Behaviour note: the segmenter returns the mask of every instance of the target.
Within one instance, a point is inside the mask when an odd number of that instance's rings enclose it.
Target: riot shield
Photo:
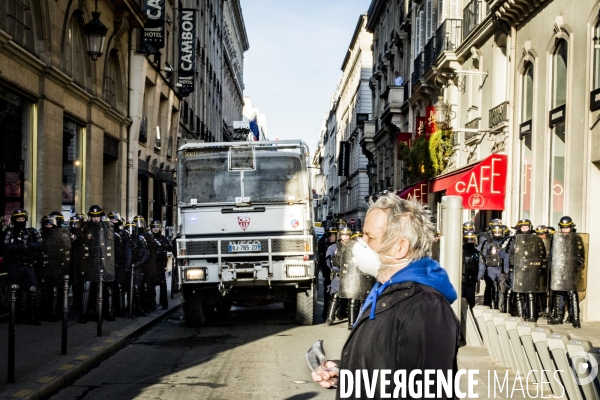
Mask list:
[[[99,282],[100,278],[100,271],[103,270],[103,281],[113,282],[115,278],[114,247],[114,228],[112,223],[108,221],[103,221],[98,223],[94,223],[90,221],[83,221],[77,232],[78,239],[76,243],[76,254],[77,258],[76,267],[76,271],[77,281],[82,282],[88,281],[95,282]]]
[[[71,244],[69,228],[58,227],[50,229],[43,229],[41,232],[43,243],[44,262],[36,270],[37,277],[39,282],[51,287],[60,286],[62,287],[64,275],[68,275],[70,271]]]
[[[343,247],[343,252],[341,258],[340,279],[338,296],[341,298],[365,300],[369,292],[376,282],[375,278],[360,271],[352,253],[352,249],[356,242],[357,241],[353,240]]]
[[[587,260],[589,239],[589,235],[585,233],[573,233],[563,234],[558,232],[552,236],[551,273],[550,289],[554,291],[575,291],[582,292],[586,290]]]
[[[537,236],[529,234],[519,234],[514,237],[514,274],[513,291],[517,293],[542,293],[547,291],[548,285],[548,263],[546,246],[543,240]]]
[[[149,257],[147,264],[142,269],[144,276],[143,280],[151,285],[156,283],[158,285],[160,281],[164,279],[165,275],[164,269],[159,268],[158,261],[158,253],[161,248],[161,244],[154,237],[151,233],[147,232],[143,235],[148,245]]]

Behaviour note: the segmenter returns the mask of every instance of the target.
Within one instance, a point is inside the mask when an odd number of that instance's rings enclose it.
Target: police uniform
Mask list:
[[[146,316],[145,307],[143,300],[142,286],[143,280],[143,270],[149,259],[149,252],[147,243],[145,239],[134,223],[131,222],[126,225],[130,235],[130,242],[132,255],[131,260],[131,266],[133,270],[132,283],[133,290],[130,294],[132,307],[135,314],[139,316]]]
[[[168,258],[168,252],[172,252],[173,249],[169,240],[161,233],[162,225],[160,221],[154,220],[151,225],[152,230],[158,229],[158,232],[152,232],[154,239],[157,243],[156,252],[156,258],[157,278],[159,278],[151,289],[150,292],[155,294],[155,288],[156,284],[159,285],[160,291],[160,295],[159,297],[160,303],[163,309],[168,309],[168,302],[166,280],[166,273]]]
[[[508,256],[501,246],[503,238],[503,228],[499,225],[494,225],[491,230],[492,234],[492,239],[481,243],[481,256],[479,260],[479,269],[478,280],[483,278],[486,283],[486,289],[484,293],[484,304],[496,308],[503,309],[504,297],[499,295],[502,281],[502,275],[509,272]]]
[[[339,237],[336,243],[329,247],[327,251],[326,259],[331,272],[332,279],[329,291],[331,298],[326,320],[326,325],[330,326],[334,322],[339,306],[340,308],[340,314],[345,314],[345,308],[347,301],[341,301],[337,293],[339,290],[339,274],[342,263],[343,248],[345,243],[341,238],[342,235],[348,236],[348,241],[352,233],[348,227],[344,226],[340,226],[338,233]]]
[[[331,282],[331,271],[327,257],[328,249],[335,244],[337,237],[337,230],[331,227],[321,239],[318,246],[319,256],[319,266],[323,279],[323,285],[324,289],[323,293],[324,299],[324,303],[322,317],[325,318],[329,309],[330,297],[328,293]],[[332,234],[334,237],[333,241],[329,241]]]
[[[11,224],[4,232],[3,250],[4,260],[10,284],[16,284],[20,286],[20,290],[17,291],[17,319],[26,323],[34,325],[41,325],[36,316],[37,297],[37,280],[34,266],[41,261],[43,242],[40,234],[34,227],[26,228],[26,224],[28,217],[26,210],[20,208],[13,211],[11,215]],[[27,302],[24,314],[23,312],[21,292],[27,292]],[[18,221],[16,220],[24,217],[24,221]]]
[[[464,240],[463,249],[462,276],[462,297],[466,299],[471,308],[475,306],[476,285],[478,280],[479,264],[479,252],[477,249],[475,244],[477,237],[474,231],[466,231],[463,236]]]

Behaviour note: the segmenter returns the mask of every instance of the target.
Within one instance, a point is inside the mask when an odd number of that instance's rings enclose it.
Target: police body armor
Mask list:
[[[587,258],[588,253],[589,235],[585,233],[571,233],[565,234],[557,233],[553,235],[552,244],[551,275],[550,285],[550,289],[554,291],[575,291],[582,292],[586,290]]]
[[[84,282],[88,281],[95,282],[100,282],[100,271],[103,270],[103,281],[114,281],[115,277],[114,232],[114,228],[111,222],[105,221],[94,223],[90,221],[83,221],[78,231],[77,249],[76,253],[78,257],[76,267],[77,281]]]
[[[503,268],[503,261],[500,255],[501,251],[500,245],[494,241],[488,241],[485,246],[486,250],[485,263],[487,267],[494,267]]]
[[[514,266],[514,274],[513,291],[517,293],[545,293],[548,288],[548,255],[546,249],[546,245],[542,239],[537,236],[530,234],[518,234],[514,239],[514,254],[513,258]]]
[[[343,246],[343,250],[341,258],[340,270],[339,297],[342,298],[365,300],[376,281],[374,277],[366,274],[359,270],[358,265],[352,254],[352,250],[357,241],[351,240],[349,243]]]
[[[479,270],[479,254],[474,243],[465,243],[463,246],[463,284],[474,285],[477,283],[477,278]]]
[[[43,242],[44,261],[36,270],[37,277],[39,282],[51,287],[62,286],[64,276],[69,274],[71,262],[71,245],[70,232],[68,227],[57,227],[49,229],[43,229],[41,233]]]

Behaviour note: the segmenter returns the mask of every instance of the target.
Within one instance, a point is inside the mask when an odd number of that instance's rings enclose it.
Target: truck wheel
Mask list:
[[[314,318],[314,314],[316,307],[317,294],[316,291],[316,285],[312,284],[310,289],[305,291],[301,291],[296,294],[296,311],[295,320],[298,325],[312,325]]]
[[[183,294],[184,300],[183,306],[184,310],[186,325],[190,327],[199,327],[205,323],[205,317],[204,310],[202,306],[201,293],[198,291],[194,292],[193,290],[186,289]]]

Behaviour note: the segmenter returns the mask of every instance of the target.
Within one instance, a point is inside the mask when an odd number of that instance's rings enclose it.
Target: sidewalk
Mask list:
[[[86,324],[77,323],[77,313],[70,311],[68,321],[67,355],[60,355],[62,326],[62,321],[51,322],[43,321],[41,327],[19,324],[16,329],[15,384],[6,383],[8,365],[8,322],[0,323],[0,399],[19,398],[41,399],[45,398],[90,369],[124,345],[133,337],[178,310],[181,302],[180,294],[176,294],[172,300],[169,293],[169,307],[165,311],[159,306],[146,317],[118,318],[114,322],[103,321],[103,337],[97,337],[97,323],[91,321]]]

